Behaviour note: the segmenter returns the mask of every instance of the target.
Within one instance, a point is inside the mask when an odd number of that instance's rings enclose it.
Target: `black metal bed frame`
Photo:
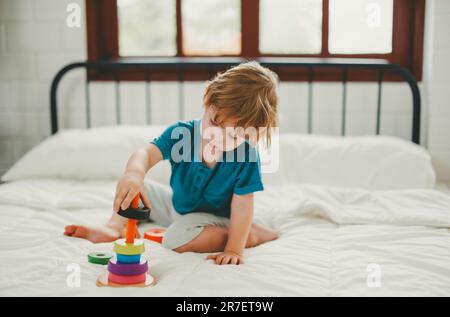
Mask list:
[[[314,78],[313,73],[315,69],[324,68],[338,69],[342,71],[342,110],[341,133],[344,137],[346,133],[347,89],[347,75],[349,70],[359,69],[376,71],[378,75],[377,83],[378,87],[377,103],[376,134],[380,134],[380,124],[382,91],[384,74],[389,72],[398,75],[408,84],[412,94],[412,142],[419,144],[420,140],[421,97],[417,82],[409,71],[396,64],[392,64],[385,60],[353,59],[307,59],[285,57],[287,58],[262,58],[254,59],[262,65],[271,68],[288,67],[307,70],[308,78],[308,119],[307,128],[308,134],[312,133],[313,99],[313,86]],[[183,93],[184,71],[189,68],[201,66],[210,69],[221,69],[235,65],[248,60],[241,58],[185,58],[171,57],[169,58],[123,59],[78,62],[72,63],[64,67],[57,73],[52,81],[50,95],[51,129],[52,135],[58,131],[58,111],[57,92],[59,84],[64,75],[73,69],[84,68],[88,74],[88,70],[99,70],[117,72],[126,69],[144,69],[147,75],[159,68],[172,68],[178,72],[178,103],[179,117],[183,119],[184,115]],[[115,79],[115,95],[116,123],[121,124],[120,92],[119,88],[120,80]],[[86,76],[85,86],[86,98],[86,127],[91,128],[90,98],[88,77]],[[149,80],[146,79],[146,113],[147,123],[151,124],[150,111],[150,99]]]

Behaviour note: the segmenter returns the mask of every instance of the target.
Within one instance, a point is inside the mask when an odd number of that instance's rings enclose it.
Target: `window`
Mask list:
[[[263,54],[296,54],[300,53],[307,54],[320,54],[322,49],[322,19],[323,5],[322,0],[260,0],[259,25],[259,51]]]
[[[175,55],[177,51],[176,42],[176,4],[175,0],[147,0],[143,1],[135,0],[118,0],[117,2],[119,41],[119,56],[136,56]]]
[[[367,53],[382,54],[388,54],[392,53],[393,17],[393,0],[345,0],[345,7],[342,0],[329,0],[329,52],[332,54],[363,54]]]
[[[88,59],[92,60],[112,58],[124,58],[174,56],[238,56],[248,58],[271,56],[362,58],[382,58],[408,68],[419,81],[422,77],[423,43],[425,0],[203,0],[97,0],[87,2]],[[349,74],[349,80],[376,80],[377,76],[360,73]],[[287,70],[277,69],[282,80],[300,80]],[[324,70],[323,80],[331,80],[335,78],[331,71]],[[143,79],[141,75],[134,75],[129,79]],[[207,79],[209,75],[200,75],[197,79]]]
[[[182,51],[184,55],[200,55],[204,56],[223,55],[239,55],[241,51],[241,19],[240,0],[182,0]]]

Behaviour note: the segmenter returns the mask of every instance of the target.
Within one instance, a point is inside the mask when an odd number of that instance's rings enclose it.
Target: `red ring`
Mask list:
[[[167,230],[164,228],[154,228],[147,230],[144,234],[144,238],[149,240],[154,241],[158,243],[162,243],[163,238],[165,230]]]
[[[109,272],[108,277],[109,281],[113,283],[120,284],[128,284],[126,285],[133,284],[138,284],[146,281],[146,273],[141,274],[137,275],[127,275],[129,276],[121,275],[117,275]]]

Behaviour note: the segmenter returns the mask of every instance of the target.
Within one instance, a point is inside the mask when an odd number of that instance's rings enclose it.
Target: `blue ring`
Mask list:
[[[125,263],[129,264],[134,263],[139,263],[140,261],[141,255],[139,254],[133,255],[129,255],[117,254],[117,261],[120,263]]]

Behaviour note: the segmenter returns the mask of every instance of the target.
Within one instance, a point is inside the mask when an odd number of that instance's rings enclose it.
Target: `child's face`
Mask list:
[[[222,152],[234,150],[236,148],[245,141],[245,138],[239,129],[235,126],[235,120],[230,119],[225,121],[221,126],[215,120],[216,114],[216,110],[214,106],[211,106],[207,108],[206,107],[202,119],[202,137],[214,151],[216,149]]]

